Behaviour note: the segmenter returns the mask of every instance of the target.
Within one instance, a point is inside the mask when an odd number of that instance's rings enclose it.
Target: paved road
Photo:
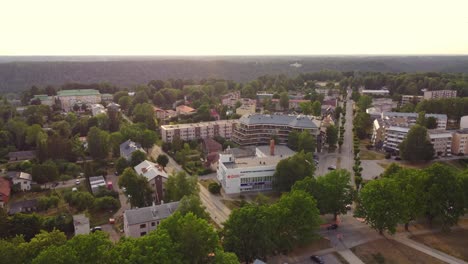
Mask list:
[[[206,208],[206,210],[210,215],[213,221],[221,227],[223,223],[227,220],[231,212],[231,210],[222,203],[221,200],[222,197],[217,195],[213,195],[202,185],[198,183],[200,191],[199,194],[202,203]],[[175,172],[183,170],[181,166],[162,150],[159,146],[155,145],[150,151],[150,156],[156,159],[158,155],[162,154],[166,154],[169,158],[169,162],[166,168],[166,171],[171,172]],[[210,174],[209,176],[205,176],[199,177],[205,179],[209,177],[216,178],[215,174]]]

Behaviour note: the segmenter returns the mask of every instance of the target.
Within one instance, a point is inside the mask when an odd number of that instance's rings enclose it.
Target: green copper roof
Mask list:
[[[96,95],[100,95],[99,91],[94,89],[79,89],[75,90],[64,90],[58,91],[57,95],[60,96],[83,96]]]

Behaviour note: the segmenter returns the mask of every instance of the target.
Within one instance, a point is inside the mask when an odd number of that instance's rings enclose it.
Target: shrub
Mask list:
[[[208,189],[212,194],[219,194],[221,190],[221,185],[217,183],[213,183],[215,182],[209,184]]]
[[[99,210],[114,210],[119,208],[119,202],[118,200],[114,198],[109,196],[104,196],[106,197],[101,197],[94,200],[94,204],[93,205],[94,209]]]

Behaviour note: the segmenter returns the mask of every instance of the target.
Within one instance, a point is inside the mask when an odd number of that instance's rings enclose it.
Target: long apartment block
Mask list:
[[[234,129],[232,140],[236,143],[242,146],[249,145],[257,145],[268,144],[273,135],[278,140],[278,144],[286,144],[287,142],[289,133],[294,130],[301,131],[308,131],[313,135],[317,136],[320,132],[321,121],[314,119],[313,117],[301,115],[276,115],[255,114],[245,115],[240,118],[238,126]]]
[[[231,139],[234,129],[240,121],[236,119],[234,120],[223,120],[207,122],[193,123],[185,124],[169,125],[165,125],[161,126],[161,135],[163,142],[172,142],[176,138],[186,141],[208,138],[213,138],[219,136],[227,139]]]

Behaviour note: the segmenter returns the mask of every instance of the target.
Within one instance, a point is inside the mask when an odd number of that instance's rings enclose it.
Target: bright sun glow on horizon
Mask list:
[[[14,56],[19,55],[313,55],[376,54],[380,55],[431,54],[468,54],[468,0],[397,0],[387,1],[365,0],[292,0],[288,1],[264,0],[239,0],[233,1],[211,0],[132,1],[108,0],[83,0],[79,1],[51,0],[36,1],[32,0],[7,1],[3,0],[0,5],[2,12],[0,18],[0,55]]]

